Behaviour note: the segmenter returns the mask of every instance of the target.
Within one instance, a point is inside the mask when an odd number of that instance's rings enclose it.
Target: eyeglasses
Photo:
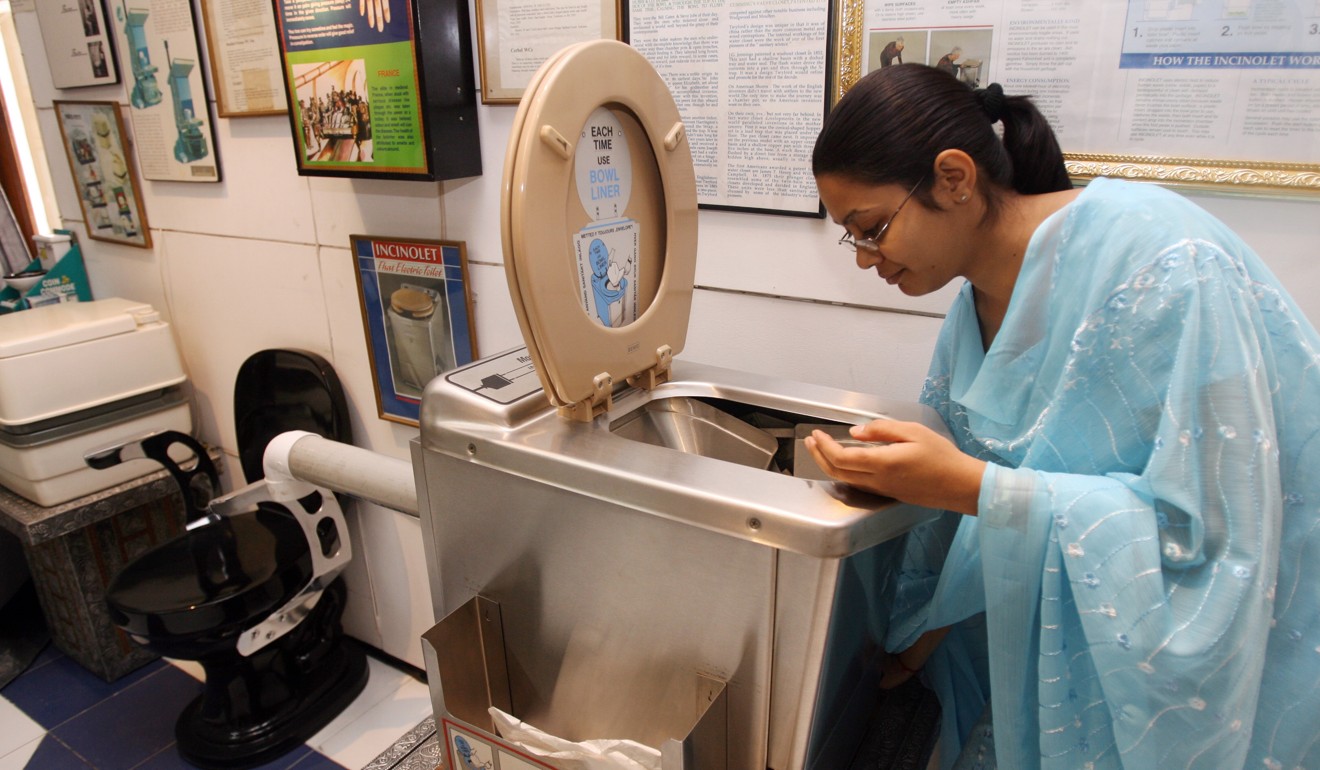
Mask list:
[[[852,250],[860,250],[872,253],[879,253],[879,245],[896,217],[915,192],[924,182],[926,174],[915,184],[903,199],[890,217],[872,234],[856,239],[848,232],[837,242],[842,245]]]

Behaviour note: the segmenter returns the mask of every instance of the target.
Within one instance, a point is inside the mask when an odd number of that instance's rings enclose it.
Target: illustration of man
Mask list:
[[[593,274],[591,280],[597,317],[603,326],[614,328],[622,325],[624,298],[629,281],[624,275],[631,265],[631,259],[626,266],[612,261],[607,245],[601,239],[593,239],[588,252]]]
[[[960,47],[955,46],[951,51],[939,59],[935,67],[957,77],[959,75],[960,65],[956,64],[957,60],[962,56],[962,50]]]
[[[895,40],[891,41],[885,45],[880,55],[880,64],[881,68],[890,66],[894,63],[902,64],[902,52],[905,46],[904,38],[900,36]]]
[[[487,761],[483,761],[472,746],[461,736],[455,736],[454,739],[456,750],[460,759],[463,764],[462,770],[489,770],[491,763]]]

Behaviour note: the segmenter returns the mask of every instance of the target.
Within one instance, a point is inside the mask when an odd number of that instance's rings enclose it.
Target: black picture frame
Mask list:
[[[466,0],[372,0],[312,8],[289,0],[273,0],[285,91],[297,170],[299,175],[429,181],[476,176],[482,173],[469,11]],[[421,41],[443,41],[447,44],[422,45]]]

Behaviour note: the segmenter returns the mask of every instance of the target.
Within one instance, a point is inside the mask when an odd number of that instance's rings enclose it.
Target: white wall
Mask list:
[[[215,124],[224,181],[208,185],[143,181],[154,248],[145,250],[88,239],[51,103],[57,99],[128,101],[122,85],[60,92],[52,86],[32,2],[14,2],[15,20],[64,225],[79,232],[95,296],[121,296],[154,304],[172,321],[195,389],[199,436],[236,456],[231,402],[233,377],[246,355],[265,347],[301,347],[331,360],[348,390],[357,445],[405,460],[414,429],[378,419],[348,240],[353,233],[466,241],[480,349],[486,355],[522,344],[504,279],[499,231],[500,174],[514,107],[500,104],[479,109],[484,175],[440,184],[299,177],[286,117],[219,119]],[[916,397],[950,290],[911,301],[854,267],[851,255],[835,245],[841,229],[818,219],[704,211],[700,215],[698,286],[685,358],[907,399]],[[350,633],[420,667],[419,633],[433,622],[418,521],[369,504],[351,515],[360,555],[350,572]],[[1320,201],[1192,195],[1260,250],[1312,318],[1320,320],[1320,263],[1312,255],[1320,240]],[[230,462],[230,483],[239,465]]]

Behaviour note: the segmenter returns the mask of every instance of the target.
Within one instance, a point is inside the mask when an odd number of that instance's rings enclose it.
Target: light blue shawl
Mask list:
[[[1256,255],[1221,223],[1176,194],[1152,185],[1101,179],[1089,184],[1074,202],[1047,220],[1034,234],[1003,325],[989,350],[983,351],[970,285],[965,286],[945,321],[922,399],[940,412],[962,450],[989,461],[976,518],[949,514],[910,535],[887,648],[901,651],[924,630],[955,625],[926,668],[944,707],[942,762],[947,769],[990,695],[995,749],[1001,768],[1033,768],[1256,768],[1278,770],[1320,765],[1320,337]]]

